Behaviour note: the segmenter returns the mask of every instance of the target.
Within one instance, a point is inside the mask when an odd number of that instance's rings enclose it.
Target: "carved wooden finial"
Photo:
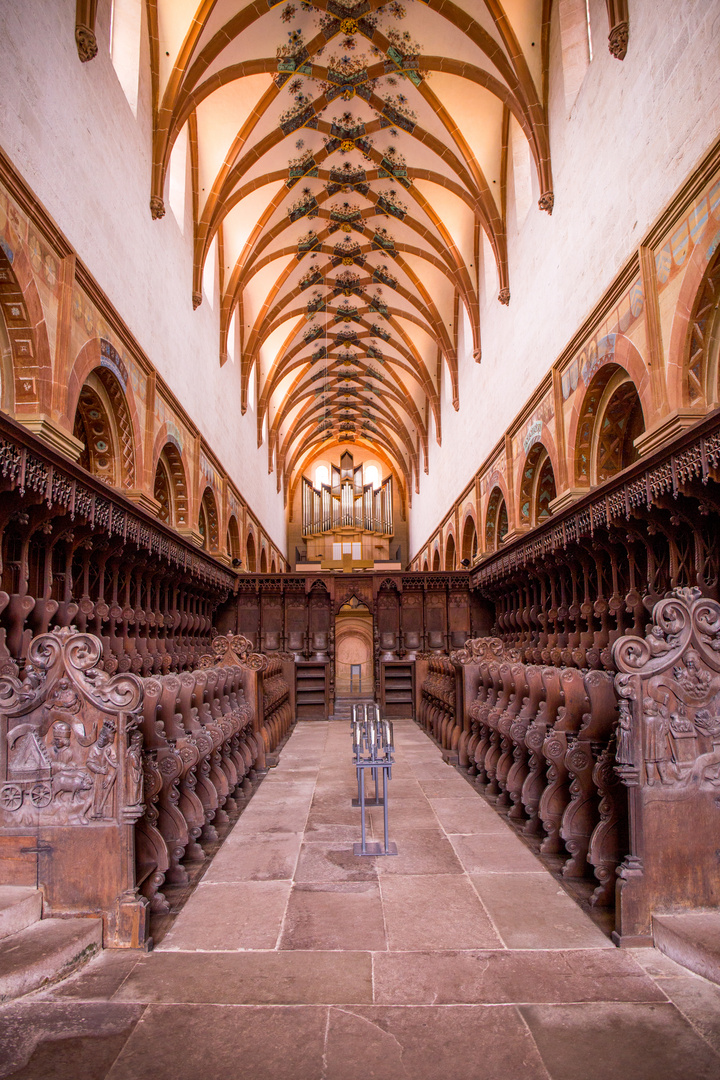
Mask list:
[[[521,655],[519,649],[512,647],[507,647],[501,639],[496,637],[483,637],[466,640],[464,648],[451,652],[450,658],[453,663],[465,665],[490,660],[503,661],[514,663],[521,661]]]
[[[212,644],[213,654],[205,654],[199,658],[199,668],[227,667],[239,665],[258,671],[267,669],[268,664],[268,658],[253,651],[252,641],[243,635],[218,635],[213,640]]]

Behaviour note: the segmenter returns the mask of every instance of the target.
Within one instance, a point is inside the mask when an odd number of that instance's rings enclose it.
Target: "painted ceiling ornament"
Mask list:
[[[493,35],[496,65],[478,43],[486,32],[479,5],[462,0],[453,5],[425,5],[407,0],[264,0],[246,10],[259,40],[273,26],[260,52],[269,53],[274,89],[287,88],[289,97],[261,94],[254,103],[258,111],[243,144],[217,146],[216,160],[230,167],[222,182],[217,174],[201,199],[195,225],[205,259],[215,228],[236,205],[256,223],[241,263],[232,228],[224,235],[227,270],[220,309],[224,335],[230,319],[239,317],[247,280],[268,292],[251,311],[266,312],[247,326],[250,370],[266,343],[269,325],[295,343],[260,378],[260,391],[272,415],[283,415],[288,399],[287,365],[298,364],[300,406],[278,430],[274,458],[291,484],[303,416],[302,395],[315,407],[311,369],[329,356],[344,371],[337,347],[304,321],[323,312],[329,325],[360,322],[373,330],[358,341],[358,352],[388,373],[400,363],[404,403],[392,418],[378,418],[378,425],[407,487],[413,484],[419,456],[408,449],[420,439],[425,447],[429,404],[437,389],[434,376],[422,359],[426,332],[452,351],[452,312],[446,310],[445,289],[428,289],[423,262],[447,277],[465,273],[463,253],[473,250],[464,230],[485,229],[493,247],[501,286],[509,290],[502,206],[490,207],[478,193],[492,184],[472,146],[499,146],[501,110],[460,109],[460,97],[437,102],[431,72],[422,70],[425,55],[442,72],[459,57],[491,80],[484,89],[512,111],[533,147],[541,209],[552,211],[552,178],[543,111],[532,104],[541,96],[531,74],[537,66],[517,43],[525,40],[516,9],[506,12],[509,33]],[[220,49],[210,80],[239,61],[230,23],[225,44],[209,17],[218,18],[218,4],[199,13],[198,53],[187,64],[178,56],[169,57],[168,71],[176,72],[179,82],[164,134],[157,130],[158,160],[153,162],[153,216],[164,213],[162,194],[175,135],[182,130],[182,103],[199,87],[190,84],[211,30]],[[220,131],[205,130],[207,113],[232,104],[232,95],[222,101],[209,82],[202,87],[209,104],[198,113],[200,157]],[[337,314],[331,300],[352,296],[358,316]],[[452,208],[452,191],[471,209],[459,222]],[[194,303],[203,301],[201,271],[196,265],[192,291]],[[391,306],[374,292],[373,280],[393,290]],[[484,83],[473,76],[465,84],[468,102]],[[354,199],[351,212],[333,202],[340,192]],[[468,311],[478,311],[476,288],[469,286]],[[239,78],[238,110],[245,109],[244,82]],[[262,177],[278,177],[266,190],[256,182]],[[458,34],[458,51],[442,56]],[[418,357],[418,369],[404,362],[410,353]],[[338,237],[358,242],[338,250]],[[252,111],[237,117],[239,131]],[[467,125],[482,128],[476,141]],[[389,269],[388,258],[402,283],[402,289]],[[243,203],[251,195],[261,203]],[[446,21],[451,37],[441,33]]]

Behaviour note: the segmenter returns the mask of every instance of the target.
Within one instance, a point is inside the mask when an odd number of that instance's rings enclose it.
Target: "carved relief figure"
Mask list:
[[[41,822],[61,826],[84,826],[93,820],[106,822],[120,816],[123,821],[137,820],[136,807],[142,802],[141,743],[130,736],[136,725],[131,718],[142,700],[142,685],[133,675],[110,676],[98,667],[102,652],[101,641],[91,635],[79,634],[70,626],[33,638],[28,652],[27,677],[22,684],[16,677],[0,676],[0,696],[8,723],[6,745],[0,748],[0,825],[29,826]],[[120,746],[129,758],[122,790],[117,786]],[[131,795],[135,803],[127,805],[125,794]]]
[[[105,721],[95,744],[88,755],[86,765],[93,778],[93,791],[91,803],[92,809],[91,817],[96,819],[112,816],[112,803],[106,814],[107,803],[116,780],[118,764],[116,752],[113,745],[115,734],[115,728],[111,721]]]
[[[632,725],[632,717],[630,709],[630,704],[625,698],[620,698],[619,703],[619,716],[617,734],[617,746],[616,759],[619,765],[633,765],[632,737],[631,733]]]
[[[620,672],[616,679],[616,688],[621,699],[617,762],[619,775],[623,776],[622,767],[631,763],[633,745],[642,746],[646,786],[657,789],[656,798],[685,799],[701,786],[717,787],[720,758],[720,660],[716,646],[717,628],[720,622],[720,604],[701,595],[700,589],[678,589],[655,605],[652,627],[644,639],[630,636],[619,639],[614,645],[614,657]],[[635,745],[632,733],[637,724],[639,741]]]
[[[75,764],[71,747],[71,729],[69,724],[63,721],[56,721],[51,728],[52,740],[49,750],[50,759],[53,772],[58,772]]]
[[[132,734],[130,744],[126,756],[125,807],[141,806],[143,802],[143,782],[142,739],[141,733],[136,731]]]
[[[663,783],[670,783],[678,777],[672,762],[672,754],[669,741],[670,717],[666,706],[649,697],[643,702],[644,725],[644,754],[648,786],[659,780]]]

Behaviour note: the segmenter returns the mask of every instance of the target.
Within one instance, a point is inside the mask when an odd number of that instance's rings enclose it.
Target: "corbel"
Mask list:
[[[627,52],[629,33],[629,23],[628,0],[606,0],[609,24],[609,31],[608,44],[610,53],[619,60],[624,60]]]
[[[98,54],[98,47],[95,29],[97,9],[97,0],[76,0],[76,10],[75,39],[80,61],[84,63],[91,61]]]

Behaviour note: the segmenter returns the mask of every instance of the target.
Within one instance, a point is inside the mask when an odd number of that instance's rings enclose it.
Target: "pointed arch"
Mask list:
[[[207,552],[217,553],[219,549],[219,527],[217,501],[212,488],[208,485],[204,490],[200,503],[198,519],[198,531],[202,539],[202,546]]]
[[[187,529],[189,524],[188,515],[189,506],[187,480],[180,449],[175,442],[168,440],[162,448],[156,458],[153,496],[161,505],[160,518],[168,524],[178,529]]]

